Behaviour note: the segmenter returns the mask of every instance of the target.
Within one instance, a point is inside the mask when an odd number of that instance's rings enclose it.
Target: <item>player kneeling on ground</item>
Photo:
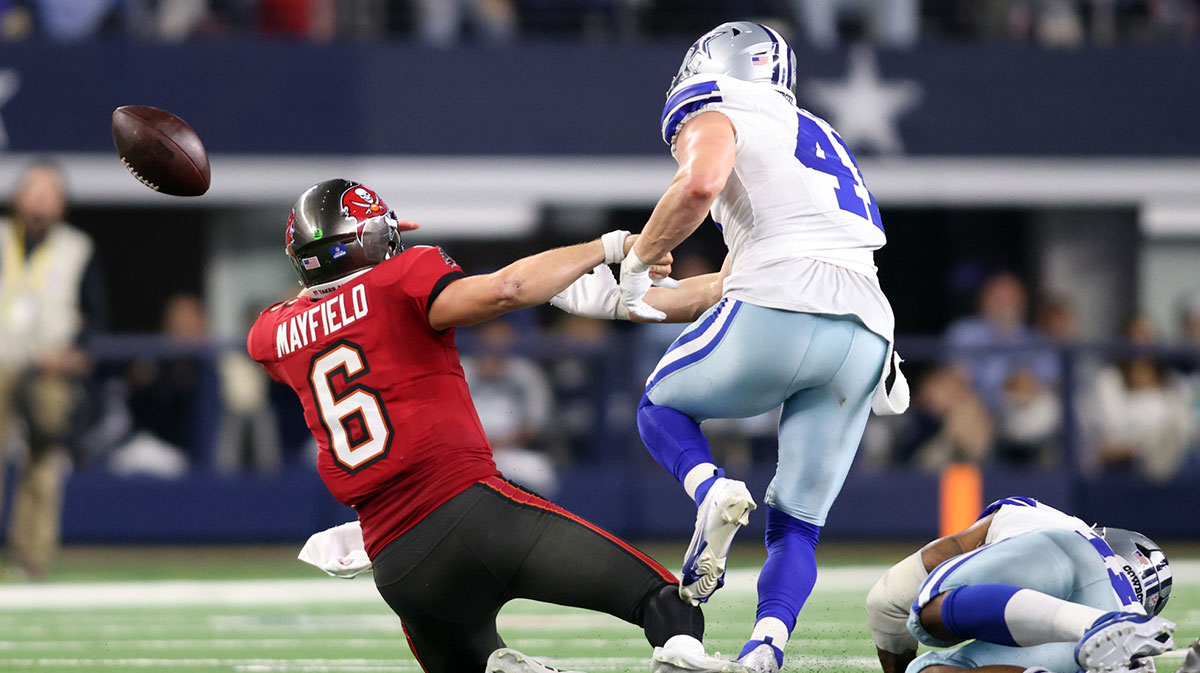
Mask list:
[[[945,673],[987,667],[990,673],[1105,671],[1154,672],[1152,656],[1172,648],[1174,624],[1159,616],[1171,589],[1171,569],[1161,549],[1142,534],[1122,529],[1094,527],[1028,497],[1012,497],[991,504],[971,528],[933,542],[888,570],[867,595],[868,618],[884,673]],[[917,643],[946,648],[968,640],[975,641],[956,649],[916,655]]]
[[[400,222],[375,192],[361,184],[339,179],[316,184],[298,199],[287,225],[286,250],[304,287],[298,296],[264,310],[249,333],[248,350],[273,378],[292,387],[303,403],[306,422],[319,444],[318,470],[333,496],[356,510],[379,593],[401,619],[413,653],[428,673],[537,672],[547,668],[505,647],[495,625],[498,612],[509,599],[524,598],[602,611],[642,627],[655,650],[654,671],[741,671],[739,664],[704,655],[702,612],[678,599],[678,581],[664,568],[624,541],[503,479],[496,468],[467,387],[455,344],[454,327],[478,323],[514,310],[542,304],[600,263],[619,263],[633,242],[626,232],[612,232],[601,239],[524,258],[492,274],[469,276],[439,247],[402,247],[399,231],[417,228],[415,223]]]

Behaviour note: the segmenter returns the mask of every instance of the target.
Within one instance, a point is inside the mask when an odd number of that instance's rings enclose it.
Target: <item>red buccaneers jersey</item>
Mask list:
[[[297,298],[270,307],[259,316],[248,337],[248,352],[277,380],[292,387],[303,403],[306,422],[319,444],[318,471],[332,495],[358,512],[368,553],[371,557],[446,501],[482,478],[499,474],[469,394],[451,329],[440,333],[429,326],[427,312],[434,299],[449,283],[465,274],[440,248],[420,246],[408,249],[348,281],[321,299]]]

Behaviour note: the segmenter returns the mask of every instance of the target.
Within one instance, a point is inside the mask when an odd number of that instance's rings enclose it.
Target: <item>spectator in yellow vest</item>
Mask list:
[[[66,193],[62,174],[54,164],[43,162],[31,166],[21,177],[14,192],[11,217],[0,219],[0,344],[0,464],[6,468],[15,428],[22,428],[27,455],[19,469],[9,517],[8,559],[11,574],[36,579],[45,575],[58,549],[64,477],[69,465],[67,448],[81,391],[80,379],[87,371],[90,363],[78,344],[87,333],[104,329],[105,302],[91,237],[63,221],[66,209]]]

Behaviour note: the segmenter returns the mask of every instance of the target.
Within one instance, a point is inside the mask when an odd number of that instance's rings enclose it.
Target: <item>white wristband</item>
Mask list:
[[[625,259],[624,246],[625,242],[630,232],[622,230],[615,230],[602,235],[600,239],[604,248],[605,254],[605,264],[615,264],[620,263]]]
[[[623,270],[633,273],[638,274],[649,271],[650,265],[642,260],[635,251],[631,249],[623,263]]]

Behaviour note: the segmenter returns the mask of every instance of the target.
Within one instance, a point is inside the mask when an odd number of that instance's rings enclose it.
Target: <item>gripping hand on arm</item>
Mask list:
[[[590,318],[628,320],[631,316],[621,301],[620,289],[614,276],[608,265],[622,262],[638,237],[625,231],[612,231],[600,237],[605,249],[605,261],[550,299],[550,304],[565,312]],[[669,277],[671,258],[669,253],[647,268],[651,285],[670,288],[678,287],[678,282]]]

